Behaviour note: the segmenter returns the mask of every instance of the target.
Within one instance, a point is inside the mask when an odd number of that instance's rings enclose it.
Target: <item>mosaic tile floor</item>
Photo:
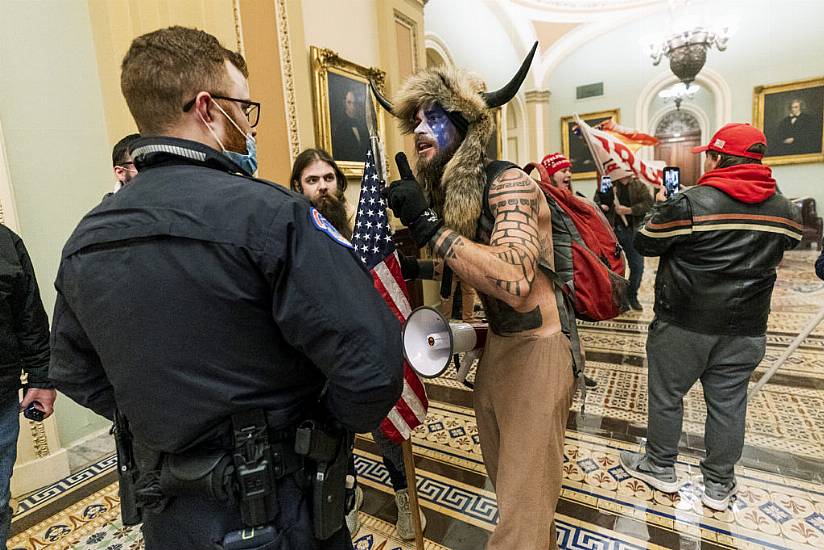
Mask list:
[[[652,285],[656,263],[648,262],[641,298],[646,310],[597,324],[583,324],[581,330],[588,356],[588,372],[599,384],[589,392],[584,413],[580,412],[580,395],[573,406],[566,435],[563,487],[557,515],[559,546],[570,549],[719,548],[824,549],[824,323],[814,332],[749,405],[745,454],[736,469],[741,490],[729,510],[715,513],[700,504],[701,478],[697,465],[703,453],[704,404],[700,388],[694,388],[685,400],[685,421],[677,471],[685,485],[677,495],[662,494],[629,477],[617,462],[620,450],[637,450],[643,446],[646,426],[645,338],[652,311]],[[426,549],[481,550],[497,520],[497,504],[483,466],[473,411],[471,390],[456,381],[452,369],[444,377],[426,383],[432,403],[426,423],[415,431],[413,442],[417,461],[417,488],[428,519]],[[121,528],[111,458],[107,458],[24,500],[15,519],[9,549],[72,548],[122,550],[143,547],[138,530]],[[815,253],[789,252],[779,272],[769,325],[767,356],[754,375],[756,379],[773,363],[805,323],[824,305],[824,285],[811,271]],[[361,517],[364,526],[354,540],[356,550],[393,550],[413,547],[394,538],[395,505],[389,478],[370,435],[357,437],[356,466],[365,494]]]

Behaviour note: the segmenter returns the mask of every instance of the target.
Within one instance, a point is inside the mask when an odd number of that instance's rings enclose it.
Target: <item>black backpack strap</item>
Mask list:
[[[494,225],[494,216],[489,205],[489,193],[492,183],[506,170],[512,168],[519,168],[518,165],[508,161],[500,160],[494,160],[487,164],[485,168],[486,181],[484,186],[481,217],[479,217],[477,234],[490,234]]]

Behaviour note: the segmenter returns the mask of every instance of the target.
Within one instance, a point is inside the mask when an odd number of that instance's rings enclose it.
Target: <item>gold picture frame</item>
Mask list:
[[[367,68],[342,58],[336,52],[329,49],[311,46],[310,52],[313,74],[313,85],[316,145],[330,153],[347,178],[362,178],[366,150],[369,144],[369,136],[366,127],[366,101],[371,101],[377,115],[378,136],[383,140],[384,132],[383,112],[369,90],[369,80],[373,79],[383,92],[386,72],[376,68]]]
[[[755,87],[753,93],[753,125],[763,131],[767,138],[767,153],[762,162],[769,165],[781,165],[824,161],[824,77],[820,77],[784,83]],[[792,117],[796,103],[798,112]]]
[[[573,138],[573,129],[575,125],[574,116],[566,116],[561,118],[562,153],[572,162],[572,180],[591,179],[597,178],[597,172],[594,161],[586,143],[582,138]],[[620,124],[620,108],[579,115],[582,120],[592,126],[610,118]]]

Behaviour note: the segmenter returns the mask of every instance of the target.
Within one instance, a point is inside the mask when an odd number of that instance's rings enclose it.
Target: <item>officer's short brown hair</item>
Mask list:
[[[132,43],[122,62],[121,89],[130,110],[142,135],[158,135],[175,125],[183,114],[182,106],[195,97],[198,92],[205,91],[227,96],[228,75],[224,63],[227,59],[245,76],[249,76],[245,61],[240,54],[224,48],[214,36],[196,29],[175,26],[149,33],[136,38]]]

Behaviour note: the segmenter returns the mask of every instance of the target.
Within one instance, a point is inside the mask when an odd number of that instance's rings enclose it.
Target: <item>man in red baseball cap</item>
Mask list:
[[[680,485],[674,470],[683,417],[682,398],[700,378],[708,410],[705,434],[706,457],[700,465],[703,476],[703,504],[715,510],[725,510],[737,488],[734,469],[743,449],[748,385],[752,372],[764,356],[766,326],[778,263],[786,250],[795,246],[802,237],[800,213],[790,201],[778,193],[770,168],[760,163],[766,151],[765,134],[748,124],[727,124],[713,136],[707,145],[693,149],[695,153],[705,152],[704,173],[696,185],[657,204],[634,240],[636,249],[645,256],[661,256],[656,279],[654,317],[650,326],[646,348],[648,363],[648,439],[645,453],[621,452],[621,465],[631,475],[666,493],[676,492]]]
[[[571,191],[571,182],[572,178],[571,163],[562,153],[554,153],[545,156],[542,160],[541,163],[547,171],[554,186]]]

